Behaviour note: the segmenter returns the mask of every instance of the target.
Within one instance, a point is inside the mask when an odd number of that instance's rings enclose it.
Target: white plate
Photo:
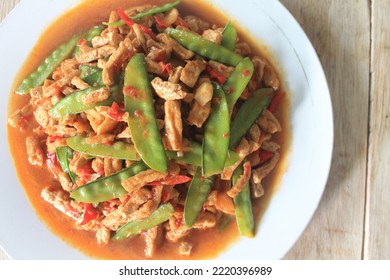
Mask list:
[[[259,226],[259,231],[255,239],[243,239],[221,255],[221,259],[254,259],[279,259],[284,256],[303,232],[317,207],[325,186],[330,166],[333,142],[333,120],[331,103],[327,83],[321,66],[313,47],[300,27],[287,10],[276,0],[239,1],[233,0],[209,0],[216,6],[222,9],[268,47],[284,74],[285,79],[284,84],[291,94],[292,145],[288,169],[284,175],[279,190],[274,196]],[[0,26],[0,86],[1,90],[0,101],[1,110],[0,133],[1,141],[0,152],[1,168],[0,203],[0,244],[12,259],[85,259],[86,257],[62,241],[48,230],[44,223],[38,219],[31,207],[17,179],[8,148],[6,126],[8,95],[15,76],[39,36],[47,26],[65,10],[77,4],[78,0],[64,0],[60,1],[44,0],[27,1],[23,0],[9,15]]]

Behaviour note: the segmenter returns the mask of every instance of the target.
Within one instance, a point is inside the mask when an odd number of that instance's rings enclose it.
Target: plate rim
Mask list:
[[[307,51],[311,58],[315,60],[313,63],[319,65],[321,71],[316,74],[320,75],[319,79],[322,80],[323,84],[326,88],[325,90],[328,94],[323,97],[324,103],[330,117],[327,130],[331,132],[328,137],[327,157],[321,180],[322,189],[318,190],[319,194],[318,193],[315,200],[313,203],[316,205],[309,218],[306,217],[306,223],[298,236],[292,239],[295,239],[285,251],[284,253],[276,258],[283,258],[289,251],[306,229],[317,209],[322,197],[322,195],[325,190],[327,179],[328,179],[331,165],[333,152],[334,138],[333,112],[331,98],[329,88],[323,68],[314,48],[306,34],[302,28],[283,4],[276,0],[260,0],[259,3],[266,3],[272,7],[270,15],[274,17],[273,13],[283,11],[286,16],[286,20],[292,29],[296,29],[300,31],[300,37],[308,48]],[[31,5],[31,1],[21,0],[14,8],[3,20],[0,25],[0,37],[3,30],[17,15],[25,6]],[[7,250],[7,245],[0,240],[0,245],[5,253],[11,258],[10,250]],[[67,0],[69,8],[80,0]],[[5,123],[2,120],[1,129],[1,135],[3,135],[3,129],[6,131]],[[64,243],[74,251],[81,252],[66,243]],[[48,0],[42,0],[39,2],[51,2]],[[51,231],[47,228],[51,235],[55,235]],[[56,18],[62,14],[58,14],[53,18]],[[7,149],[8,147],[8,135],[7,138]],[[217,0],[211,0],[211,2],[215,2]],[[30,203],[26,200],[30,208]],[[300,57],[298,52],[296,56]],[[8,108],[8,102],[5,106]],[[9,93],[7,96],[7,102],[8,100]],[[285,31],[284,27],[281,31]],[[6,114],[4,111],[2,115]],[[291,35],[289,32],[287,35]],[[10,92],[9,88],[7,92]],[[35,214],[35,211],[31,211]],[[274,199],[274,196],[271,201]]]

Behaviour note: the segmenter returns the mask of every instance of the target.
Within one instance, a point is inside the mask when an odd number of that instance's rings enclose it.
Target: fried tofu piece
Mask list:
[[[182,150],[182,142],[183,140],[182,135],[183,127],[181,115],[181,106],[179,101],[166,101],[164,105],[165,113],[165,126],[166,136],[170,146],[173,151],[178,151]]]

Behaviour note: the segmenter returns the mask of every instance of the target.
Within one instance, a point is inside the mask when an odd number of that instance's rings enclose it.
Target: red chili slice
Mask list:
[[[154,16],[154,18],[158,26],[163,29],[169,28],[169,24],[168,26],[164,21],[165,20],[163,20],[157,16]]]
[[[177,27],[178,26],[182,26],[187,29],[189,29],[189,25],[188,24],[183,18],[179,17],[178,17],[175,23]]]
[[[164,179],[148,183],[147,185],[153,186],[164,185],[173,185],[182,184],[188,182],[192,180],[192,178],[184,175],[175,175],[171,176],[168,176],[165,178]]]
[[[121,7],[118,7],[118,14],[121,19],[124,23],[130,27],[131,27],[135,24],[137,24],[130,18],[129,18]],[[151,29],[145,26],[139,24],[141,30],[147,34],[153,39],[155,40],[156,38],[156,36]]]
[[[261,164],[267,161],[273,157],[274,155],[273,153],[268,151],[262,150],[260,150],[259,153],[260,163],[258,164]]]
[[[95,173],[95,172],[92,168],[91,163],[87,164],[86,164],[78,168],[78,174],[80,178],[80,179],[83,183],[87,183],[91,178],[91,175]]]
[[[123,111],[123,107],[121,107],[118,103],[114,102],[113,103],[110,108],[109,108],[107,112],[110,117],[116,121],[122,121],[124,113],[126,113]]]
[[[84,203],[83,206],[84,206],[83,215],[83,219],[80,223],[80,225],[84,225],[93,220],[95,220],[99,217],[100,213],[91,205],[93,204],[88,204]]]
[[[284,92],[280,92],[276,94],[275,94],[268,108],[269,111],[271,112],[275,112],[277,108],[280,104],[282,100],[285,95],[285,93]]]
[[[246,77],[249,76],[250,72],[247,68],[246,70],[244,70],[242,74],[244,76],[242,77]]]
[[[222,75],[216,71],[216,70],[209,66],[207,66],[206,71],[210,76],[211,78],[215,79],[218,83],[222,85],[223,84],[225,83],[226,78]]]
[[[173,71],[173,67],[171,63],[169,63],[165,64],[164,62],[160,62],[159,65],[160,65],[162,70],[161,69],[162,73],[166,72],[169,76]]]

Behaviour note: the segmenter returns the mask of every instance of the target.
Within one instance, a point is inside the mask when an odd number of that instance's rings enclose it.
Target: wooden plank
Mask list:
[[[364,256],[365,259],[390,259],[390,174],[388,170],[390,163],[390,148],[389,144],[390,134],[390,81],[388,75],[388,67],[390,64],[390,23],[388,19],[388,14],[390,10],[390,2],[387,0],[372,0],[372,56],[371,69],[372,73],[370,103],[370,128],[368,166],[368,186],[367,209],[366,234]]]
[[[14,6],[20,2],[20,0],[4,0],[0,2],[0,23],[6,15],[11,11]]]
[[[362,1],[348,0],[342,1],[280,0],[289,9],[301,25],[312,42],[319,56],[326,74],[330,88],[334,111],[335,129],[335,141],[332,165],[327,186],[320,205],[307,229],[285,258],[290,259],[360,259],[362,255],[363,228],[365,196],[367,141],[369,85],[370,19],[369,1]]]

